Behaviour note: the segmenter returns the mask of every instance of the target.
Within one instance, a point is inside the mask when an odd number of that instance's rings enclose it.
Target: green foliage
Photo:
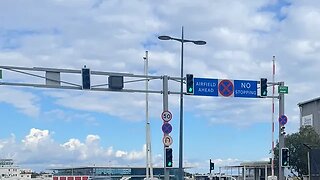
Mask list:
[[[304,175],[308,174],[308,160],[307,156],[308,152],[309,149],[303,144],[305,144],[312,148],[320,148],[320,135],[315,132],[314,128],[310,126],[305,126],[307,127],[302,127],[299,132],[287,135],[285,138],[285,147],[289,148],[290,158],[290,168],[294,170],[294,171],[298,173],[298,176],[302,177],[302,175]],[[276,172],[278,171],[279,153],[279,144],[278,142],[275,148],[275,168]]]

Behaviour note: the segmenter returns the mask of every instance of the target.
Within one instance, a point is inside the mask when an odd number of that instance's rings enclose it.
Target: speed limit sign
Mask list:
[[[168,122],[172,119],[172,115],[170,111],[164,111],[161,115],[162,120],[166,122]]]

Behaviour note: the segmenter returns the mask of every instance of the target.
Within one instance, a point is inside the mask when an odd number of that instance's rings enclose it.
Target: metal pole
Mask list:
[[[163,111],[168,111],[168,77],[169,76],[165,75],[163,77]],[[166,153],[165,148],[165,144],[163,148],[164,150],[164,178],[165,180],[169,180],[169,171],[166,167],[166,156],[165,158]]]
[[[149,136],[148,131],[148,122],[149,124],[148,119],[148,92],[147,92],[146,93],[146,97],[145,95],[146,101],[146,105],[145,109],[146,117],[146,180],[150,179],[149,178],[149,149],[148,134]],[[147,77],[147,63],[148,61],[147,56],[147,52],[146,50],[146,55],[144,58],[143,56],[144,62],[144,73]],[[146,92],[148,88],[148,80],[146,79],[146,80],[145,86]]]
[[[151,152],[150,127],[149,113],[149,109],[148,96],[149,96],[148,89],[149,91],[148,84],[149,81],[148,76],[148,51],[146,51],[146,54],[144,58],[143,58],[145,61],[145,68],[144,68],[146,79],[145,87],[146,89],[146,179],[150,179],[149,178],[153,179],[152,159]],[[150,178],[149,175],[149,171],[150,173]]]
[[[308,179],[311,180],[311,172],[310,167],[311,169],[310,164],[310,149],[308,149],[308,155],[307,153],[308,157],[308,172],[309,176]]]
[[[181,38],[181,71],[180,78],[181,76],[180,91],[180,126],[179,143],[179,179],[182,180],[184,179],[183,164],[183,64],[184,48],[183,50],[184,44],[184,30],[182,25]]]
[[[280,123],[279,122],[279,178],[277,179],[282,180],[284,180],[284,169],[281,165],[281,161],[280,157],[281,153],[281,149],[284,148],[285,144],[285,139],[284,141],[285,134],[281,134],[280,126],[281,127]],[[282,115],[284,115],[284,94],[282,93],[280,94],[279,95],[279,118]],[[280,82],[279,86],[284,86],[284,82]]]
[[[149,112],[150,111],[147,111],[148,112],[147,117],[148,125],[147,132],[148,130],[148,135],[149,151],[149,158],[150,174],[150,178],[153,179],[153,171],[152,156],[151,139],[151,129],[150,125]],[[148,62],[149,60],[148,55],[148,51],[146,51],[146,75],[147,79],[146,84],[147,84],[146,89],[147,93],[146,94],[147,106],[148,110],[149,110],[149,103],[148,99],[149,95],[148,90],[149,90],[148,85],[149,81],[148,74]]]
[[[274,103],[275,89],[275,56],[273,56],[273,68],[272,72],[273,70],[272,83],[273,83],[272,88],[272,97],[273,95],[272,100],[272,147],[271,164],[271,175],[273,179],[274,175],[274,132],[275,128],[274,123],[275,107]]]

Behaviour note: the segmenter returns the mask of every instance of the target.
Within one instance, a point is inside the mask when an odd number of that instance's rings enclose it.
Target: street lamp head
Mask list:
[[[200,41],[193,41],[194,44],[199,45],[205,45],[206,43],[206,41],[198,40]]]
[[[173,39],[169,36],[158,36],[158,39],[163,40],[170,40]]]

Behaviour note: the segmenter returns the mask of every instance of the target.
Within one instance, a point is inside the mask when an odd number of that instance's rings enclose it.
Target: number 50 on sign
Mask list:
[[[162,120],[166,122],[168,122],[172,119],[172,115],[170,111],[164,111],[161,115]]]

